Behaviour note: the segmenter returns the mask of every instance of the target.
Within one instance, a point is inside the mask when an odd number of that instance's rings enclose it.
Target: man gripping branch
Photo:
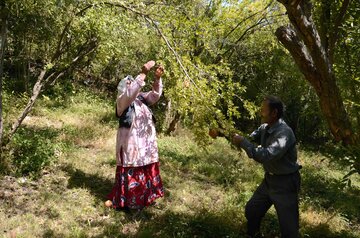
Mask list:
[[[280,226],[282,237],[298,237],[299,227],[299,205],[298,196],[300,188],[300,175],[299,170],[301,167],[297,162],[297,157],[296,140],[293,131],[285,122],[282,118],[284,110],[284,106],[282,102],[279,98],[272,96],[266,96],[262,102],[261,111],[262,125],[250,135],[251,140],[257,144],[257,146],[242,136],[237,134],[233,136],[232,141],[234,145],[245,150],[249,158],[261,163],[265,171],[264,179],[256,190],[251,198],[247,203],[245,209],[245,215],[247,219],[247,235],[250,237],[261,237],[260,232],[260,224],[262,219],[271,206],[274,205],[276,210]],[[217,134],[215,130],[210,130],[210,136],[216,138]]]

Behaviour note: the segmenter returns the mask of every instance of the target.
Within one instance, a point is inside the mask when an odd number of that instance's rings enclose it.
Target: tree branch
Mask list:
[[[96,41],[92,41],[89,45],[88,49],[81,52],[73,58],[70,64],[62,69],[58,71],[54,72],[47,76],[46,75],[48,71],[45,66],[40,73],[36,82],[33,88],[33,92],[31,97],[23,111],[18,118],[13,124],[9,133],[7,137],[7,142],[10,141],[26,117],[32,109],[34,105],[36,100],[40,94],[44,85],[48,82],[54,77],[53,81],[55,81],[59,78],[63,76],[69,70],[76,66],[76,64],[80,61],[87,55],[91,53],[97,46]]]
[[[319,79],[321,77],[317,78],[318,73],[313,61],[307,49],[300,38],[298,36],[296,32],[290,27],[281,26],[276,30],[275,34],[278,39],[285,47],[290,53],[293,57],[300,70],[308,81],[316,88],[314,89],[320,89],[321,85]]]
[[[177,53],[173,48],[170,43],[166,36],[163,33],[155,21],[148,17],[145,17],[145,18],[149,23],[153,25],[160,35],[165,42],[170,51],[172,52],[181,68],[185,75],[193,84],[202,96],[204,97],[203,93],[202,92],[193,79],[192,79],[182,63],[182,62],[179,55]]]
[[[246,29],[242,34],[236,41],[233,45],[233,46],[226,50],[223,54],[224,55],[228,54],[230,51],[231,51],[231,52],[229,56],[227,57],[229,58],[231,57],[234,51],[233,51],[230,50],[233,50],[236,45],[242,40],[244,39],[248,32],[254,28],[262,24],[263,22],[264,24],[263,20],[266,18],[261,18],[258,22],[251,26]]]
[[[332,33],[329,38],[329,56],[331,59],[332,60],[335,48],[339,35],[339,29],[344,20],[346,13],[347,10],[351,1],[352,0],[344,0],[344,1],[338,13],[334,23],[334,27]]]
[[[320,36],[312,19],[311,12],[311,2],[308,0],[303,0],[295,7],[288,3],[283,5],[286,7],[289,19],[296,31],[297,35],[301,38],[309,53],[316,67],[317,71],[321,74],[322,78],[327,78],[329,79],[333,77],[332,69],[328,55],[321,41]],[[278,0],[281,2],[288,2],[284,0]]]
[[[6,3],[2,2],[0,11],[1,15],[1,37],[0,58],[0,153],[2,149],[3,134],[4,130],[3,123],[3,108],[2,97],[3,73],[5,48],[7,39],[7,14],[5,4]]]
[[[250,19],[258,14],[262,13],[263,12],[268,8],[269,8],[274,1],[271,1],[265,8],[261,10],[250,15],[242,20],[232,29],[224,36],[223,40],[227,39],[230,34],[232,33],[240,26],[246,21]],[[224,44],[222,44],[220,48],[221,49],[223,48]]]
[[[71,25],[71,24],[74,19],[74,17],[70,19],[65,26],[61,34],[58,42],[57,45],[55,52],[52,57],[51,62],[53,62],[63,53],[62,44],[64,38],[66,33]],[[89,4],[91,5],[88,5],[75,14],[75,16],[79,16],[83,14],[83,13],[95,5],[93,4]]]
[[[329,38],[328,34],[330,25],[331,13],[331,1],[329,4],[327,0],[322,0],[321,3],[321,12],[319,26],[319,32],[322,43],[326,51],[328,51],[329,47]]]

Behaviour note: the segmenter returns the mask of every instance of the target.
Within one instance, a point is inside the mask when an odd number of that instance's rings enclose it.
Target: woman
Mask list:
[[[117,98],[116,107],[116,115],[119,120],[119,128],[117,133],[116,152],[116,160],[117,164],[116,171],[116,179],[115,184],[105,203],[106,207],[112,207],[118,209],[141,209],[152,204],[158,197],[163,197],[164,193],[159,168],[159,163],[157,141],[155,127],[155,119],[149,107],[158,101],[162,93],[162,82],[161,77],[164,71],[162,66],[157,67],[155,73],[155,80],[152,86],[152,91],[144,93],[140,91],[145,84],[146,77],[151,68],[155,65],[155,61],[148,61],[142,68],[142,72],[134,79],[129,75],[119,83],[118,89],[119,93]]]

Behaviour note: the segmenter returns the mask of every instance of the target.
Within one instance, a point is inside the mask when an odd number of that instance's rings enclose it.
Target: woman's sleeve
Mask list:
[[[146,76],[145,74],[141,74],[137,76],[133,82],[131,82],[130,86],[126,88],[126,89],[122,94],[121,93],[117,99],[117,112],[118,116],[122,114],[125,109],[130,106],[131,103],[135,100],[139,93],[141,89],[145,84],[144,80]]]
[[[152,86],[152,91],[147,92],[142,94],[142,95],[146,101],[148,105],[152,105],[159,101],[160,98],[162,94],[163,84],[162,85],[162,80],[161,78],[155,80]]]

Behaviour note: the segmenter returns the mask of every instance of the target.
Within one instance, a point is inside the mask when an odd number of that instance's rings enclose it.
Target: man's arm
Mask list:
[[[262,131],[264,128],[264,124],[262,125],[257,129],[250,134],[251,140],[253,140],[255,143],[260,144],[261,144],[261,135]]]
[[[257,147],[246,139],[244,137],[238,145],[246,151],[247,155],[255,160],[260,163],[265,163],[269,161],[280,159],[287,152],[289,148],[295,144],[295,140],[289,131],[282,131],[277,133],[272,142],[269,146],[265,147]]]

